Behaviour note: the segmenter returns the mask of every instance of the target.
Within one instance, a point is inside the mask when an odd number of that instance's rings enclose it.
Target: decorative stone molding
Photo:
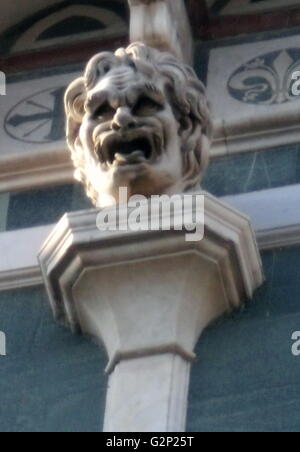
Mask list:
[[[186,63],[191,64],[193,60],[193,42],[191,28],[185,6],[183,0],[128,0],[131,14],[130,27],[130,38],[131,42],[142,42],[150,46],[170,51],[178,58]]]
[[[0,192],[11,192],[24,190],[28,190],[39,187],[51,186],[59,184],[66,184],[74,181],[74,169],[67,149],[59,148],[48,152],[35,151],[27,153],[10,155],[5,155],[0,158]]]
[[[73,330],[88,334],[105,344],[109,359],[107,370],[110,374],[104,427],[106,431],[184,431],[190,366],[194,356],[194,348],[203,330],[211,321],[241,305],[263,281],[261,262],[249,219],[207,193],[201,192],[205,197],[205,238],[198,242],[187,242],[185,238],[186,230],[154,231],[130,231],[100,232],[96,226],[98,210],[84,211],[65,215],[43,246],[39,258],[44,280],[55,317]],[[148,218],[141,217],[141,224],[145,225]],[[180,213],[175,210],[174,218]]]
[[[210,153],[215,156],[244,152],[258,151],[289,144],[299,143],[300,137],[300,130],[298,116],[300,97],[292,94],[293,74],[298,71],[300,60],[300,39],[297,35],[277,39],[246,43],[238,43],[224,47],[215,48],[210,51],[208,71],[207,95],[210,101],[212,114],[215,119],[214,124],[214,136],[215,140]]]
[[[41,246],[53,228],[52,225],[38,227],[0,233],[0,253],[1,257],[0,266],[0,291],[44,284],[38,262],[37,255]]]
[[[35,22],[22,34],[18,38],[12,47],[11,52],[22,52],[30,50],[39,50],[50,46],[61,45],[64,38],[64,44],[74,41],[77,43],[85,40],[98,38],[97,40],[121,36],[127,32],[127,25],[125,19],[121,14],[116,14],[115,8],[124,9],[121,3],[111,9],[104,7],[86,4],[83,9],[82,5],[67,5],[63,8],[49,14],[46,14],[39,20]],[[91,18],[98,22],[98,29],[88,32],[76,33],[76,41],[74,38],[74,30],[70,30],[70,35],[66,32],[64,36],[56,36],[50,29],[56,25],[66,26],[69,31],[70,23],[64,23],[67,19],[82,18],[82,22],[87,18]],[[21,30],[22,22],[19,26]]]
[[[40,269],[37,264],[35,266],[27,268],[23,268],[12,270],[5,272],[0,272],[0,291],[5,291],[13,289],[21,289],[27,287],[34,287],[42,285],[43,281]]]
[[[225,202],[251,218],[251,222],[255,231],[260,251],[300,245],[300,211],[294,207],[300,204],[300,185],[271,189],[220,198]],[[1,260],[0,271],[0,291],[42,284],[43,280],[36,256],[46,238],[56,225],[48,225],[41,227],[0,233],[0,255],[7,258]],[[20,244],[27,244],[31,245],[24,250]]]
[[[300,204],[300,184],[253,192],[241,195],[229,196],[222,199],[229,203],[248,215],[251,219],[251,222],[256,232],[256,237],[260,250],[264,251],[293,246],[299,246],[300,242],[300,211],[294,207]]]

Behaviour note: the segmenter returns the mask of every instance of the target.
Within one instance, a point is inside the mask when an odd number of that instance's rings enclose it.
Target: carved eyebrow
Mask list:
[[[133,107],[133,113],[137,115],[141,114],[146,111],[155,111],[159,111],[163,109],[164,107],[162,103],[158,102],[155,100],[150,96],[146,94],[141,94],[137,99],[135,104]]]
[[[130,106],[134,106],[141,97],[147,97],[154,102],[158,103],[162,108],[165,104],[165,96],[163,92],[153,84],[150,81],[145,83],[139,83],[130,89],[125,95],[125,100]]]
[[[108,102],[107,95],[106,93],[102,91],[98,91],[89,96],[88,97],[86,101],[85,106],[86,111],[92,114],[96,111],[98,107],[106,102]]]
[[[140,96],[146,95],[152,100],[163,106],[165,102],[165,98],[162,92],[152,84],[146,84],[142,93],[140,93]]]

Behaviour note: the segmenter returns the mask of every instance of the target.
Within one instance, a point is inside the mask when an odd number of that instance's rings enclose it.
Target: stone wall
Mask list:
[[[242,310],[220,321],[207,330],[196,348],[198,358],[193,368],[190,391],[187,427],[189,431],[288,431],[300,429],[300,410],[298,380],[300,359],[291,355],[291,334],[300,328],[300,247],[264,252],[263,259],[267,281],[256,295],[255,299]],[[35,287],[0,292],[0,330],[7,335],[7,357],[0,357],[0,431],[34,432],[43,431],[101,431],[107,382],[103,372],[106,362],[105,352],[86,339],[72,334],[53,320],[43,287]],[[300,149],[296,138],[290,139],[289,130],[280,136],[280,145],[270,138],[261,142],[256,138],[246,151],[230,153],[230,147],[222,148],[223,142],[215,153],[202,187],[218,196],[232,195],[281,187],[300,183]],[[9,231],[42,225],[56,223],[66,211],[78,210],[91,207],[81,188],[70,182],[8,192],[0,194],[0,231]],[[196,70],[208,87],[211,82],[210,66],[215,49],[225,49],[229,54],[242,45],[261,46],[256,56],[269,54],[274,40],[284,49],[284,39],[294,39],[294,46],[299,47],[300,30],[261,34],[198,45],[196,53]],[[32,144],[2,134],[0,153],[6,154],[13,144],[16,152],[26,152],[28,145],[32,151]],[[232,97],[230,107],[239,106],[242,111],[261,112],[263,108],[270,129],[273,110],[258,104],[249,106]],[[60,87],[59,74],[63,72],[64,82],[74,75],[57,68],[51,75]],[[244,49],[240,47],[238,67],[250,61],[253,55],[242,57]],[[33,89],[29,96],[40,93],[44,88],[34,87],[39,77],[31,74]],[[295,103],[282,103],[281,110],[291,116]],[[16,92],[16,98],[8,110],[17,106],[27,97]],[[22,76],[10,80],[11,84],[22,83]],[[229,99],[220,95],[219,102],[225,104]],[[56,142],[48,144],[50,151],[57,148]],[[219,112],[214,98],[214,114]],[[39,144],[34,144],[34,151],[40,151]],[[242,131],[247,135],[252,133],[249,128]],[[11,120],[6,111],[4,121]],[[31,91],[30,81],[26,78],[26,83]],[[23,110],[16,110],[14,114],[20,114]],[[42,85],[47,82],[40,76]]]

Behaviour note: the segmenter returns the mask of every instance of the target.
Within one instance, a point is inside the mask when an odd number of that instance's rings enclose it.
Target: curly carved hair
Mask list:
[[[212,124],[204,85],[191,67],[178,61],[171,53],[163,52],[140,43],[135,43],[126,48],[118,49],[115,53],[109,52],[99,53],[90,60],[85,71],[84,76],[71,83],[65,94],[65,108],[67,119],[67,141],[72,153],[72,158],[76,171],[76,178],[85,185],[88,196],[96,203],[97,195],[92,183],[88,178],[85,169],[87,162],[87,157],[84,152],[76,143],[83,116],[85,111],[85,103],[89,91],[95,87],[101,77],[104,77],[113,62],[120,58],[128,65],[134,64],[138,72],[144,75],[147,81],[147,85],[155,89],[155,83],[149,82],[157,77],[163,77],[165,89],[176,118],[181,126],[183,138],[182,152],[183,166],[183,185],[185,191],[194,187],[199,183],[209,161],[209,152],[212,136]]]

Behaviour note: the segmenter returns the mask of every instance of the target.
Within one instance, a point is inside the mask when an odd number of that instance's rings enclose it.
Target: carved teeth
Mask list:
[[[138,163],[146,160],[144,155],[143,151],[138,150],[131,153],[132,154],[127,154],[117,153],[115,156],[115,162],[120,163],[128,164],[129,163]]]
[[[161,154],[161,140],[156,134],[150,135],[152,134],[132,132],[132,133],[126,135],[114,134],[105,135],[99,139],[97,150],[99,156],[99,160],[104,164],[107,164],[110,168],[111,166],[136,164],[141,163],[146,161],[153,162],[157,156]]]
[[[115,160],[119,162],[125,162],[126,160],[126,156],[119,153],[118,152],[115,156]]]
[[[114,160],[121,162],[125,161],[128,163],[139,161],[142,159],[150,159],[152,152],[152,147],[150,141],[145,137],[139,137],[129,140],[112,140],[111,144],[108,146],[107,151],[108,158],[112,164]]]

